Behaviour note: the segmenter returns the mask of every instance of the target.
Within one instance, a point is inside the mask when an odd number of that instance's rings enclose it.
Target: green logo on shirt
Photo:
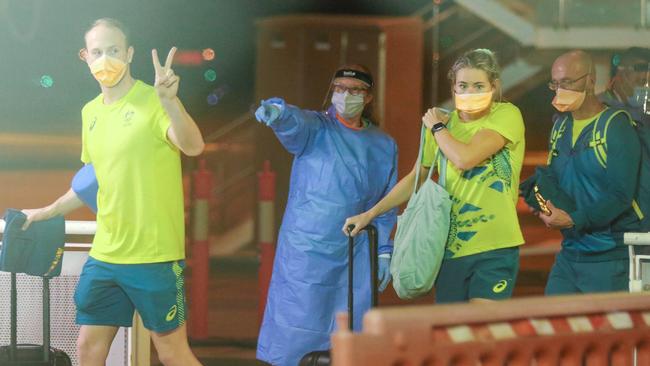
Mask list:
[[[170,309],[171,310],[167,313],[166,320],[166,321],[170,322],[171,321],[176,317],[177,311],[177,305],[173,305]]]
[[[507,287],[508,283],[507,280],[500,280],[492,289],[494,293],[500,293],[504,291]]]

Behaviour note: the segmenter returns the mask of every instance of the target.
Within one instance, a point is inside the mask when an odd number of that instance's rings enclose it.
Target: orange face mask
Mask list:
[[[104,55],[91,63],[89,66],[91,72],[97,81],[102,85],[109,88],[115,86],[124,76],[128,65],[122,60],[112,57]]]
[[[476,113],[484,110],[488,108],[492,102],[493,90],[488,92],[471,94],[460,94],[454,93],[454,100],[456,109],[464,112],[471,113]]]
[[[586,96],[586,92],[584,91],[580,92],[558,88],[556,92],[556,95],[553,100],[552,104],[558,111],[563,112],[569,112],[574,111],[580,108],[584,101]]]

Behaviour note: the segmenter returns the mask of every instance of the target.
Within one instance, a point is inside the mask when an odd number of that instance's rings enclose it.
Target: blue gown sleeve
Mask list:
[[[396,207],[375,218],[372,222],[377,229],[378,233],[379,254],[392,254],[393,248],[393,241],[390,236],[397,220],[397,212],[398,208]],[[392,167],[388,183],[378,201],[380,200],[390,192],[397,183],[397,161],[398,155],[396,143],[393,143],[393,158]],[[377,204],[374,201],[372,205]]]
[[[300,155],[311,142],[322,121],[319,112],[302,110],[292,105],[283,105],[281,113],[277,118],[269,123],[269,128],[270,126],[281,143],[291,154]]]

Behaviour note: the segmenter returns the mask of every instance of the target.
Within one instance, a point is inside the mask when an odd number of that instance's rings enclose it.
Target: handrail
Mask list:
[[[213,193],[216,195],[223,193],[241,181],[255,174],[256,171],[254,166],[252,165],[242,169],[236,174],[229,178],[224,183],[214,187]]]
[[[82,221],[70,220],[65,222],[65,234],[70,235],[80,235],[87,236],[94,235],[96,231],[97,225],[96,221]],[[65,242],[65,249],[87,249],[91,247],[91,244],[87,243],[71,243]],[[4,233],[6,226],[6,221],[0,218],[0,234]],[[2,241],[0,241],[0,246],[2,246]]]
[[[218,222],[210,222],[210,226],[219,232],[224,227],[223,223],[233,222],[242,218],[241,213],[237,210],[231,213],[226,209],[243,199],[247,200],[251,198],[249,192],[254,192],[254,184],[250,178],[256,174],[254,159],[250,159],[250,147],[254,149],[255,131],[258,127],[257,123],[250,122],[254,115],[249,111],[239,115],[238,117],[223,125],[205,138],[206,150],[198,159],[213,159],[215,164],[211,167],[222,166],[225,170],[211,168],[214,178],[210,191],[212,199],[210,207],[219,214],[215,216],[209,215],[209,220],[218,217]],[[239,158],[238,164],[228,164],[232,156]],[[194,175],[190,175],[191,180],[190,189],[194,187]],[[234,145],[230,146],[230,140],[237,140]],[[244,187],[243,190],[235,190],[236,187]],[[194,225],[190,225],[190,232],[192,229]]]
[[[493,29],[495,29],[491,25],[487,24],[479,28],[475,28],[475,30],[470,34],[466,36],[460,41],[454,44],[453,46],[446,50],[446,54],[451,55],[455,54],[461,50],[468,48],[468,45],[485,35]]]
[[[413,17],[423,17],[428,13],[432,11],[434,6],[432,2],[431,2],[426,5],[422,6],[422,7],[415,11],[410,15]]]
[[[96,221],[80,221],[70,220],[65,222],[65,234],[70,235],[94,235],[96,231],[97,225]],[[0,233],[4,233],[5,228],[6,224],[5,220],[0,219]]]
[[[422,18],[425,22],[423,28],[423,32],[425,32],[439,24],[458,12],[459,7],[450,7],[439,13],[431,16],[427,19],[425,19],[426,14],[431,13],[434,9],[434,3],[430,3],[413,12],[410,16],[413,17],[417,17]]]
[[[431,17],[424,25],[423,28],[423,32],[425,32],[441,23],[457,13],[458,13],[460,7],[450,7],[439,13],[435,17]]]
[[[629,232],[631,233],[625,233],[624,236],[624,243],[628,245],[650,245],[650,232],[646,233],[633,233]]]
[[[206,143],[210,143],[216,141],[221,138],[236,130],[239,126],[243,125],[247,122],[252,118],[252,114],[249,112],[247,112],[242,114],[238,117],[231,121],[225,124],[225,125],[209,135],[204,139]]]

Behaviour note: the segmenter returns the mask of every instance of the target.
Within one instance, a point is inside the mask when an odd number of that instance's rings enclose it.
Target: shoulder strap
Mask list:
[[[634,128],[635,123],[627,111],[620,109],[614,109],[608,107],[595,122],[592,133],[592,139],[588,146],[594,149],[594,153],[598,161],[603,168],[607,168],[607,134],[609,126],[613,118],[622,113],[627,115],[629,120]],[[645,216],[635,198],[632,203],[632,207],[639,220],[643,220]]]
[[[609,107],[598,117],[592,130],[592,138],[589,143],[589,147],[594,149],[595,155],[600,165],[605,169],[607,165],[607,135],[609,126],[614,117],[622,113],[627,115],[630,121],[632,121],[631,116],[625,110],[609,108]]]
[[[438,147],[427,176],[427,179],[431,179],[433,170],[438,166],[439,171],[439,175],[438,184],[445,188],[446,170],[447,160],[444,154],[439,147]],[[425,135],[428,131],[423,123],[421,130],[420,145],[416,166],[416,175],[414,184],[414,188],[413,192],[416,193],[417,191],[420,175],[422,160],[424,154],[425,142]]]
[[[438,184],[444,188],[446,189],[446,179],[447,163],[447,159],[443,152],[439,149],[440,161],[438,164],[439,174]]]
[[[424,154],[425,144],[425,135],[427,131],[426,127],[423,122],[421,129],[420,144],[418,156],[416,163],[416,175],[414,183],[413,194],[417,192],[418,185],[420,177],[420,172],[422,164],[422,159]],[[429,178],[431,173],[431,172],[435,166],[436,162],[437,155],[436,153],[436,158],[433,158],[432,165],[429,170]]]
[[[438,145],[438,147],[435,160],[437,163],[439,175],[438,180],[438,184],[444,188],[446,188],[446,183],[447,163],[448,161],[445,155]],[[430,170],[428,179],[431,179],[433,169],[433,165]],[[452,123],[450,119],[447,123],[447,128],[449,129]]]
[[[558,154],[556,146],[557,146],[557,142],[561,137],[563,135],[566,128],[566,122],[568,118],[568,114],[561,114],[554,118],[554,124],[551,132],[549,144],[549,154],[547,160],[547,165],[551,164],[553,158]]]

